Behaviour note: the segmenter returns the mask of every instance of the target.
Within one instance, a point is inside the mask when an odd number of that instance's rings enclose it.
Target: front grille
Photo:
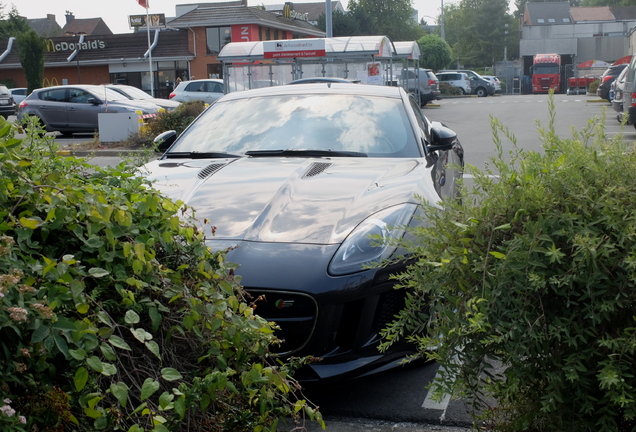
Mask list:
[[[392,289],[382,294],[381,294],[374,319],[373,328],[376,332],[378,332],[387,327],[388,324],[395,320],[396,315],[405,308],[405,297],[406,293],[404,289]]]
[[[268,321],[274,321],[280,328],[275,334],[283,342],[278,346],[272,347],[277,354],[291,354],[300,350],[309,340],[313,332],[318,311],[316,301],[310,296],[305,294],[282,291],[274,291],[245,289],[252,297],[251,301],[256,306],[255,313]]]

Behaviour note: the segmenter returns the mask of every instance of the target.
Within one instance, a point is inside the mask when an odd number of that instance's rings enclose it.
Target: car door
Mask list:
[[[193,81],[188,84],[185,88],[183,92],[183,98],[185,102],[188,102],[198,100],[205,100],[205,91],[206,89],[204,81]]]
[[[458,182],[463,174],[463,151],[458,141],[457,146],[449,150],[438,150],[432,151],[425,149],[423,150],[429,154],[428,160],[434,165],[431,174],[435,189],[442,199],[449,199],[459,197]],[[413,98],[409,98],[423,137],[428,129],[432,135],[431,124],[424,116]],[[438,121],[437,125],[442,126]]]
[[[210,81],[205,83],[206,84],[205,88],[206,92],[205,101],[207,103],[212,103],[224,95],[223,88],[222,84],[217,82]]]
[[[52,129],[63,128],[67,126],[68,122],[67,111],[66,107],[67,101],[67,90],[64,88],[55,88],[38,93],[37,108],[31,114],[38,116],[42,121]]]
[[[101,103],[96,104],[92,101],[102,102],[97,97],[85,90],[80,88],[68,88],[67,112],[69,125],[67,129],[78,132],[90,132],[98,130],[98,114],[104,109]]]

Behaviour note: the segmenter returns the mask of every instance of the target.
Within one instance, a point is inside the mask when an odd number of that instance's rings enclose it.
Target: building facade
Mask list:
[[[165,27],[132,33],[120,34],[78,34],[47,38],[43,86],[80,83],[85,84],[99,84],[112,83],[133,85],[159,97],[167,97],[179,80],[214,77],[222,78],[223,68],[217,57],[223,45],[233,41],[256,41],[316,37],[324,37],[324,33],[306,21],[269,12],[257,7],[248,7],[242,2],[225,3],[202,3],[176,6],[176,17],[168,21]],[[0,40],[0,81],[11,82],[18,87],[26,87],[26,78],[20,64],[15,39]]]

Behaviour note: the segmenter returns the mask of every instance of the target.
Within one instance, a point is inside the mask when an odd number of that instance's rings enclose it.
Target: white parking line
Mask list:
[[[451,395],[444,395],[440,402],[433,399],[431,390],[429,390],[423,403],[422,408],[426,409],[437,410],[441,410],[442,412],[440,416],[440,422],[444,421],[446,412],[451,399]],[[439,369],[435,376],[435,380],[437,380],[440,374]]]

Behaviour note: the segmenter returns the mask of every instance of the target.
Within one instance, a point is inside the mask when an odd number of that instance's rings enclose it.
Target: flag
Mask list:
[[[148,0],[137,0],[138,3],[143,7],[147,9],[148,7]]]

